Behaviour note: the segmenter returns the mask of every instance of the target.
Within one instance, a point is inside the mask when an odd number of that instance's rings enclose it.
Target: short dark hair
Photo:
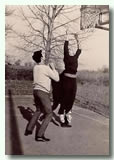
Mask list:
[[[36,63],[40,63],[41,61],[42,54],[42,50],[38,50],[40,51],[35,51],[32,57],[33,59]]]

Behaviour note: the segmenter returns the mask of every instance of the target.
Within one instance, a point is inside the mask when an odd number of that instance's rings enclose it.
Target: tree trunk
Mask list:
[[[52,33],[54,25],[55,15],[55,10],[53,9],[52,13],[52,17],[50,18],[48,20],[48,29],[47,42],[45,56],[45,64],[48,64],[49,62],[49,57],[51,53],[51,47],[52,37]],[[48,9],[49,13],[47,14],[50,14],[50,8],[49,6],[49,11]],[[49,16],[50,17],[50,15]]]

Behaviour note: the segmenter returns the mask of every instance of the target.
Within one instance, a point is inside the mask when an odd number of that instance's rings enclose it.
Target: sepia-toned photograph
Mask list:
[[[106,156],[110,154],[109,145],[110,134],[109,129],[110,112],[109,101],[109,5],[5,5],[5,155],[56,156],[85,156]]]

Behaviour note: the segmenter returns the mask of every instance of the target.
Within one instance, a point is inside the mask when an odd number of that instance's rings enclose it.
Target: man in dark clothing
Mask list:
[[[67,125],[67,126],[71,127],[71,118],[72,120],[71,113],[72,107],[75,99],[77,88],[77,83],[76,76],[78,65],[78,58],[81,53],[81,49],[79,49],[79,43],[77,35],[75,34],[74,36],[77,42],[77,49],[76,54],[75,52],[73,56],[70,55],[69,50],[69,40],[65,41],[64,46],[64,57],[65,69],[61,75],[60,76],[60,81],[57,85],[52,83],[53,89],[53,96],[54,102],[52,108],[54,111],[60,102],[60,107],[59,112],[58,112],[60,116],[61,126],[63,127]],[[59,98],[56,98],[57,97]]]

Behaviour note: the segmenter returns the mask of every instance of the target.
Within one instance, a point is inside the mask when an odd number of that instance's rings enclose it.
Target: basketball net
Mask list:
[[[98,24],[99,20],[99,16],[100,10],[95,8],[88,8],[90,7],[83,9],[81,12],[81,30],[88,32],[89,32],[93,31],[96,25]]]

